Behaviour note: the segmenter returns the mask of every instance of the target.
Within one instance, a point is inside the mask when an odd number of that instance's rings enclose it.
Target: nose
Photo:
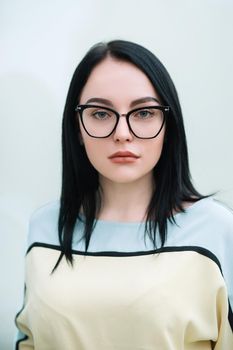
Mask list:
[[[130,130],[128,126],[127,121],[125,117],[125,114],[121,114],[116,128],[113,135],[114,139],[114,141],[119,142],[123,142],[127,141],[129,142],[133,140],[133,135]]]

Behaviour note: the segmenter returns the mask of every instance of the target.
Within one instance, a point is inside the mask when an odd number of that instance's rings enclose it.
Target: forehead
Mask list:
[[[109,57],[107,57],[93,69],[82,91],[80,98],[80,103],[85,103],[89,98],[96,97],[105,98],[117,103],[118,102],[127,102],[147,96],[151,96],[158,99],[158,96],[152,84],[146,74],[133,64],[129,62]]]

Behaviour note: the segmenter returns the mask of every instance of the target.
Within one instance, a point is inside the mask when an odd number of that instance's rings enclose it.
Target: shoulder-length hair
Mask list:
[[[166,121],[165,140],[161,156],[153,171],[153,175],[156,185],[147,209],[145,231],[149,236],[156,249],[156,235],[160,235],[161,246],[163,246],[166,240],[167,226],[168,220],[175,223],[174,211],[184,211],[183,202],[193,202],[203,197],[195,189],[191,182],[188,159],[187,145],[181,109],[176,89],[169,74],[157,57],[145,48],[135,43],[121,40],[116,40],[105,43],[99,43],[90,49],[75,70],[69,89],[65,106],[62,129],[62,188],[61,192],[58,231],[61,248],[61,255],[56,265],[56,268],[63,255],[72,265],[72,241],[75,224],[79,216],[81,209],[85,219],[83,238],[85,242],[85,249],[88,250],[90,240],[100,208],[100,199],[97,195],[99,187],[98,174],[86,155],[85,148],[79,143],[79,125],[75,109],[79,101],[80,95],[94,67],[108,56],[134,64],[149,78],[160,98],[162,104],[170,107],[170,111]]]

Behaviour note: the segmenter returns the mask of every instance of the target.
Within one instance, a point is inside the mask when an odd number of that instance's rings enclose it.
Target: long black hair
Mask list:
[[[147,209],[145,234],[148,234],[156,249],[156,232],[160,232],[161,246],[165,244],[168,220],[175,222],[173,215],[174,211],[184,211],[182,203],[186,201],[193,202],[204,197],[199,194],[192,185],[189,168],[187,146],[182,113],[176,89],[169,74],[157,57],[144,47],[132,42],[120,40],[116,40],[105,43],[99,43],[90,49],[75,70],[69,89],[65,106],[62,129],[62,154],[63,158],[62,183],[58,231],[61,248],[61,255],[55,267],[57,267],[63,255],[72,264],[72,241],[75,224],[82,208],[85,220],[83,237],[87,251],[100,206],[100,200],[97,195],[99,187],[98,174],[86,155],[85,148],[79,143],[79,124],[76,117],[75,107],[79,102],[80,95],[94,67],[108,56],[134,64],[149,78],[160,98],[162,104],[170,107],[170,111],[166,121],[165,140],[161,156],[153,171],[154,179],[156,185]]]

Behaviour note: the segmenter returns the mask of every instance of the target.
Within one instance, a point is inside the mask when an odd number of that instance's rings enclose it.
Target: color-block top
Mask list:
[[[16,349],[25,350],[33,349],[40,350],[203,350],[211,349],[220,350],[233,350],[233,318],[232,314],[233,302],[233,216],[232,212],[213,199],[209,198],[198,201],[187,209],[185,213],[175,214],[176,224],[168,223],[168,237],[164,248],[155,250],[149,238],[144,239],[144,223],[119,223],[98,220],[91,239],[88,253],[84,254],[84,243],[81,238],[83,226],[82,220],[77,221],[73,243],[74,264],[72,268],[63,258],[57,270],[50,274],[60,254],[57,230],[59,207],[58,202],[47,205],[36,211],[31,219],[26,260],[26,289],[24,306],[15,319],[19,332]]]

